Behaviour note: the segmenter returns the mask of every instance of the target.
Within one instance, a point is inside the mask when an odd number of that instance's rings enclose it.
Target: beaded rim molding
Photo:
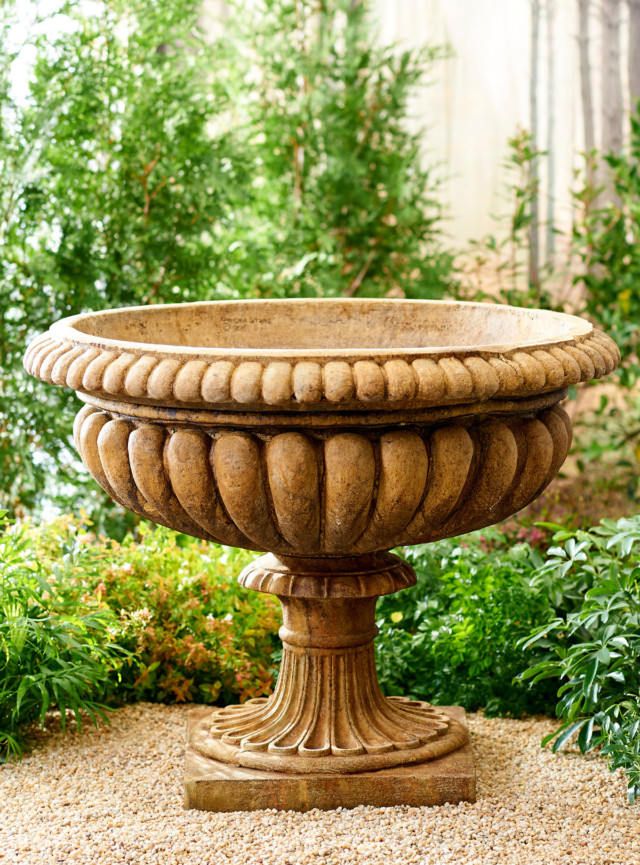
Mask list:
[[[608,374],[620,363],[620,352],[612,338],[582,320],[583,332],[535,346],[470,349],[444,347],[335,352],[320,358],[313,351],[293,350],[284,357],[258,349],[192,348],[187,352],[169,346],[102,339],[72,326],[84,315],[62,320],[32,341],[24,357],[26,372],[48,383],[65,386],[86,395],[132,403],[179,407],[255,410],[318,410],[427,408],[470,401],[523,397],[561,389]]]

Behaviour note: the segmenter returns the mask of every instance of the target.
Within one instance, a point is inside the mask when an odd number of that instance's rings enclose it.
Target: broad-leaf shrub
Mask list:
[[[22,728],[30,722],[43,721],[49,708],[59,708],[62,727],[66,724],[68,710],[74,713],[78,727],[85,716],[94,721],[105,715],[104,699],[114,685],[127,654],[117,643],[119,630],[116,616],[95,598],[85,597],[80,605],[64,585],[60,586],[39,560],[27,532],[16,527],[9,531],[7,521],[0,512],[0,760],[10,755],[19,755],[22,750]]]
[[[280,621],[279,605],[275,598],[241,589],[236,576],[253,554],[196,541],[162,528],[140,527],[137,539],[128,535],[122,543],[93,536],[82,522],[66,516],[44,526],[0,523],[0,756],[21,751],[21,731],[31,722],[43,720],[48,709],[59,708],[63,725],[70,709],[80,724],[85,715],[94,720],[103,716],[106,706],[139,699],[158,701],[234,702],[270,692],[273,684],[273,655]]]
[[[488,530],[481,536],[474,535],[405,549],[403,553],[415,568],[419,580],[414,588],[381,599],[378,608],[380,634],[377,640],[378,668],[382,685],[387,693],[400,693],[442,704],[460,704],[471,710],[483,707],[490,714],[520,715],[526,712],[540,712],[552,710],[554,692],[545,681],[530,689],[525,683],[512,681],[522,668],[522,653],[517,647],[518,640],[528,634],[532,627],[550,620],[554,614],[546,595],[532,585],[532,574],[542,560],[539,553],[527,543],[510,544],[497,530]]]
[[[640,516],[582,531],[558,531],[546,557],[533,542],[519,541],[497,530],[403,550],[419,575],[416,587],[381,599],[378,609],[378,668],[384,691],[475,709],[481,707],[491,714],[553,713],[556,707],[563,723],[552,738],[557,749],[576,733],[582,751],[600,747],[612,766],[626,769],[632,799],[640,790]],[[4,752],[20,750],[19,727],[42,717],[50,706],[98,716],[102,705],[126,700],[231,702],[271,692],[280,613],[277,599],[238,587],[236,576],[254,554],[194,540],[162,528],[139,527],[139,534],[120,543],[95,536],[78,520],[63,517],[48,525],[18,524],[0,535],[0,746]],[[531,667],[518,677],[526,663],[527,652]]]
[[[555,603],[561,614],[552,621],[536,629],[522,645],[543,652],[543,657],[524,672],[521,678],[539,685],[546,681],[559,685],[557,713],[564,723],[546,741],[552,741],[556,751],[576,735],[580,751],[586,752],[599,747],[608,758],[611,769],[623,768],[628,776],[629,797],[632,801],[640,795],[640,516],[615,522],[605,521],[589,531],[559,532],[555,535],[556,545],[549,549],[547,560],[536,574],[535,582],[551,596],[556,593]]]

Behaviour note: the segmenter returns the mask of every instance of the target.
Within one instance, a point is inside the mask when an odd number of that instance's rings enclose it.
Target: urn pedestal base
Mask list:
[[[473,753],[469,743],[437,759],[375,771],[350,774],[295,774],[247,768],[205,757],[194,745],[204,720],[212,713],[210,708],[193,709],[189,723],[184,782],[184,804],[186,808],[224,812],[268,809],[306,811],[316,808],[326,810],[342,807],[353,808],[362,805],[385,807],[398,805],[423,806],[466,801],[474,802],[476,797],[476,780]],[[466,730],[463,708],[457,707],[438,707],[438,711],[445,714]]]
[[[474,798],[473,771],[467,733],[458,708],[446,712],[423,701],[384,696],[377,680],[374,652],[376,597],[414,585],[416,576],[408,564],[392,554],[383,552],[359,556],[324,558],[262,556],[245,569],[239,579],[245,587],[277,595],[283,606],[282,663],[273,695],[251,699],[242,704],[204,710],[190,722],[185,806],[210,810],[295,809],[351,807],[361,804],[433,804]]]

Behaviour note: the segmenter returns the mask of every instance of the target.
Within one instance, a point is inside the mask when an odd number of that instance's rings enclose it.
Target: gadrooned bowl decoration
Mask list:
[[[24,359],[27,371],[44,381],[74,389],[84,404],[75,421],[74,438],[80,455],[95,479],[115,501],[148,519],[200,538],[266,552],[239,576],[244,587],[277,595],[283,604],[283,661],[274,695],[211,711],[198,724],[191,743],[203,755],[238,766],[287,773],[354,773],[429,760],[461,747],[467,739],[466,729],[447,714],[423,702],[383,696],[377,682],[373,652],[375,599],[416,583],[412,568],[387,550],[467,532],[503,520],[535,499],[555,476],[571,444],[571,423],[560,405],[569,385],[606,375],[620,362],[614,341],[582,319],[560,313],[488,304],[398,300],[302,300],[235,301],[139,307],[78,315],[59,322],[31,344]]]

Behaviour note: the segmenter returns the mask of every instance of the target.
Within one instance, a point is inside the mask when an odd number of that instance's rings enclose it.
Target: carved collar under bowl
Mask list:
[[[95,404],[100,400],[143,406],[209,411],[268,412],[402,411],[525,398],[563,389],[567,386],[607,374],[620,362],[615,342],[583,319],[553,311],[524,309],[494,304],[378,299],[302,299],[280,300],[222,301],[136,307],[81,314],[60,321],[32,343],[25,357],[26,370],[44,381],[70,387]]]

